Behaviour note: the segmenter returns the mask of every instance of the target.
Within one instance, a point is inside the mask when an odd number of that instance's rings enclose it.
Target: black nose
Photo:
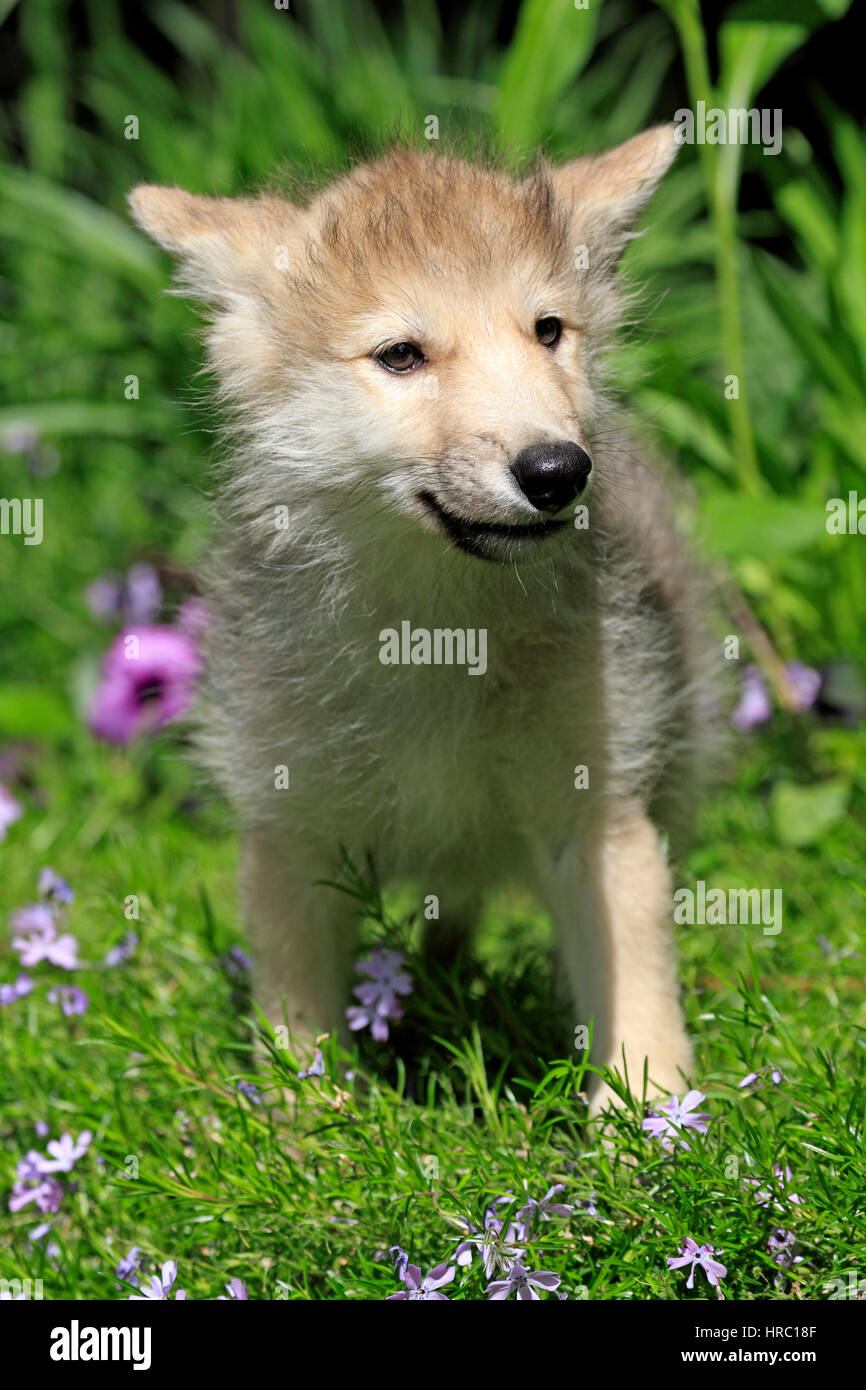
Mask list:
[[[591,461],[584,449],[573,441],[532,445],[523,449],[511,465],[511,471],[528,500],[540,511],[555,513],[572,501],[584,488],[592,467]]]

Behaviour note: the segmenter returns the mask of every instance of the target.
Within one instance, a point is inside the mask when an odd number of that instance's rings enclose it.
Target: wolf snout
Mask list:
[[[511,471],[523,493],[537,510],[549,513],[557,513],[583,491],[592,468],[592,462],[585,450],[574,441],[535,444],[524,448],[512,462]]]

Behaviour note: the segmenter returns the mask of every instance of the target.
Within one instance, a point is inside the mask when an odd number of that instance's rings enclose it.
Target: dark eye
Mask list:
[[[426,361],[424,355],[416,345],[408,342],[401,342],[385,348],[375,354],[376,360],[389,371],[400,373],[406,373],[415,369]]]
[[[562,333],[562,323],[557,317],[546,317],[536,321],[535,330],[538,341],[546,347],[554,347],[558,342]]]

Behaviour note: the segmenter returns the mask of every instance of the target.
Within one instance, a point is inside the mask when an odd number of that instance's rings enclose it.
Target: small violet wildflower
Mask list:
[[[536,1291],[537,1287],[551,1292],[557,1289],[561,1281],[560,1276],[548,1271],[527,1271],[522,1264],[514,1262],[504,1279],[489,1284],[486,1290],[489,1301],[499,1301],[507,1299],[513,1292],[520,1301],[540,1301],[540,1296]]]
[[[297,1079],[304,1080],[314,1076],[323,1076],[325,1073],[325,1066],[323,1056],[321,1049],[316,1049],[311,1066],[307,1069],[299,1070]]]
[[[405,1289],[389,1296],[385,1301],[431,1300],[440,1301],[448,1301],[447,1296],[437,1291],[454,1279],[457,1270],[454,1266],[443,1263],[433,1268],[427,1276],[423,1278],[420,1268],[407,1263],[402,1274]]]
[[[120,943],[109,949],[104,958],[104,964],[109,967],[116,967],[132,957],[139,944],[139,937],[134,931],[130,930]]]
[[[0,984],[0,1007],[6,1006],[25,996],[33,990],[33,983],[29,976],[21,972],[14,983],[6,983]]]
[[[792,1178],[791,1167],[775,1164],[773,1170],[773,1179],[767,1180],[759,1178],[746,1177],[742,1179],[743,1185],[756,1187],[755,1200],[761,1207],[768,1207],[779,1212],[784,1212],[789,1205],[804,1205],[804,1198],[787,1190]]]
[[[144,1288],[140,1294],[129,1294],[129,1301],[156,1300],[170,1300],[172,1296],[172,1290],[177,1277],[177,1269],[176,1262],[171,1260],[163,1263],[160,1274],[151,1276],[150,1288]],[[180,1289],[174,1296],[176,1301],[186,1299],[186,1292]]]
[[[139,1276],[138,1271],[142,1256],[141,1248],[133,1246],[127,1255],[119,1261],[116,1267],[116,1274],[119,1279],[135,1287],[139,1287]]]
[[[675,1094],[666,1102],[656,1104],[655,1110],[650,1110],[642,1123],[642,1129],[659,1140],[666,1151],[672,1152],[676,1140],[680,1149],[689,1150],[689,1145],[682,1136],[683,1130],[692,1129],[700,1133],[705,1133],[713,1116],[707,1113],[695,1113],[695,1107],[705,1100],[705,1095],[696,1090],[691,1090],[684,1097],[681,1103]]]
[[[219,1295],[216,1301],[249,1301],[249,1295],[245,1285],[240,1278],[234,1278],[225,1286],[229,1293],[226,1295]]]
[[[397,1001],[397,995],[407,996],[413,988],[411,977],[402,969],[406,957],[400,951],[377,948],[370,957],[356,963],[355,971],[371,976],[370,980],[354,988],[353,993],[360,1001],[360,1006],[352,1006],[345,1010],[350,1029],[354,1031],[369,1026],[375,1041],[385,1042],[389,1034],[388,1022],[397,1022],[403,1015]]]
[[[544,1221],[549,1220],[551,1215],[566,1216],[570,1215],[574,1209],[572,1205],[554,1202],[552,1199],[558,1194],[565,1191],[565,1184],[558,1184],[551,1187],[543,1198],[539,1200],[530,1198],[527,1203],[517,1214],[517,1218],[524,1221],[527,1237],[535,1220]]]
[[[89,996],[82,990],[76,986],[61,986],[50,989],[46,997],[50,1003],[59,1004],[63,1015],[67,1017],[86,1014],[89,1006]]]
[[[74,899],[74,893],[67,881],[58,875],[49,867],[45,867],[39,872],[38,885],[38,890],[41,897],[63,904],[70,904]]]
[[[22,966],[30,968],[44,961],[64,969],[71,970],[78,968],[77,952],[78,944],[77,939],[69,934],[58,935],[55,920],[50,907],[43,903],[36,903],[20,909],[12,915],[12,927],[19,935],[13,937],[12,946],[19,955]]]
[[[717,1288],[720,1281],[727,1276],[727,1268],[716,1260],[713,1246],[708,1244],[699,1245],[690,1237],[686,1237],[681,1246],[677,1257],[666,1257],[669,1271],[689,1265],[690,1267],[686,1287],[691,1290],[694,1286],[695,1269],[701,1266],[710,1285]]]

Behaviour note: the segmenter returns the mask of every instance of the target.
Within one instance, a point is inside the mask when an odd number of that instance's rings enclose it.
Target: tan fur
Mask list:
[[[259,994],[270,1016],[311,1032],[342,1026],[353,937],[343,898],[312,883],[335,876],[341,843],[358,860],[371,851],[384,879],[410,877],[441,899],[443,935],[470,920],[484,891],[515,878],[532,886],[554,915],[576,1023],[595,1023],[595,1060],[621,1066],[623,1047],[632,1084],[640,1086],[645,1058],[653,1084],[675,1089],[691,1059],[676,998],[668,870],[651,814],[687,820],[714,696],[690,568],[676,540],[665,492],[615,427],[602,350],[616,323],[621,297],[615,269],[639,214],[675,151],[672,129],[660,127],[604,155],[554,169],[540,162],[525,178],[424,151],[394,150],[301,202],[273,193],[245,200],[208,199],[172,189],[138,188],[131,199],[138,222],[180,258],[181,287],[211,305],[207,349],[230,420],[232,460],[221,503],[222,523],[209,567],[212,622],[198,739],[202,755],[237,806],[246,828],[241,890],[257,963]],[[538,517],[509,469],[525,446],[566,439],[592,455],[589,528],[525,539]],[[478,679],[455,667],[382,666],[379,632],[406,619],[416,627],[487,629],[490,665]],[[482,525],[486,559],[454,549],[429,498],[463,523]],[[422,344],[425,362],[407,377],[386,372],[374,354],[399,340]],[[539,345],[536,320],[561,318],[564,336],[553,350]],[[290,767],[290,791],[275,791],[274,768]],[[588,765],[591,787],[575,791],[573,770]],[[290,509],[288,531],[273,524],[280,506]],[[581,247],[590,265],[575,269]]]

